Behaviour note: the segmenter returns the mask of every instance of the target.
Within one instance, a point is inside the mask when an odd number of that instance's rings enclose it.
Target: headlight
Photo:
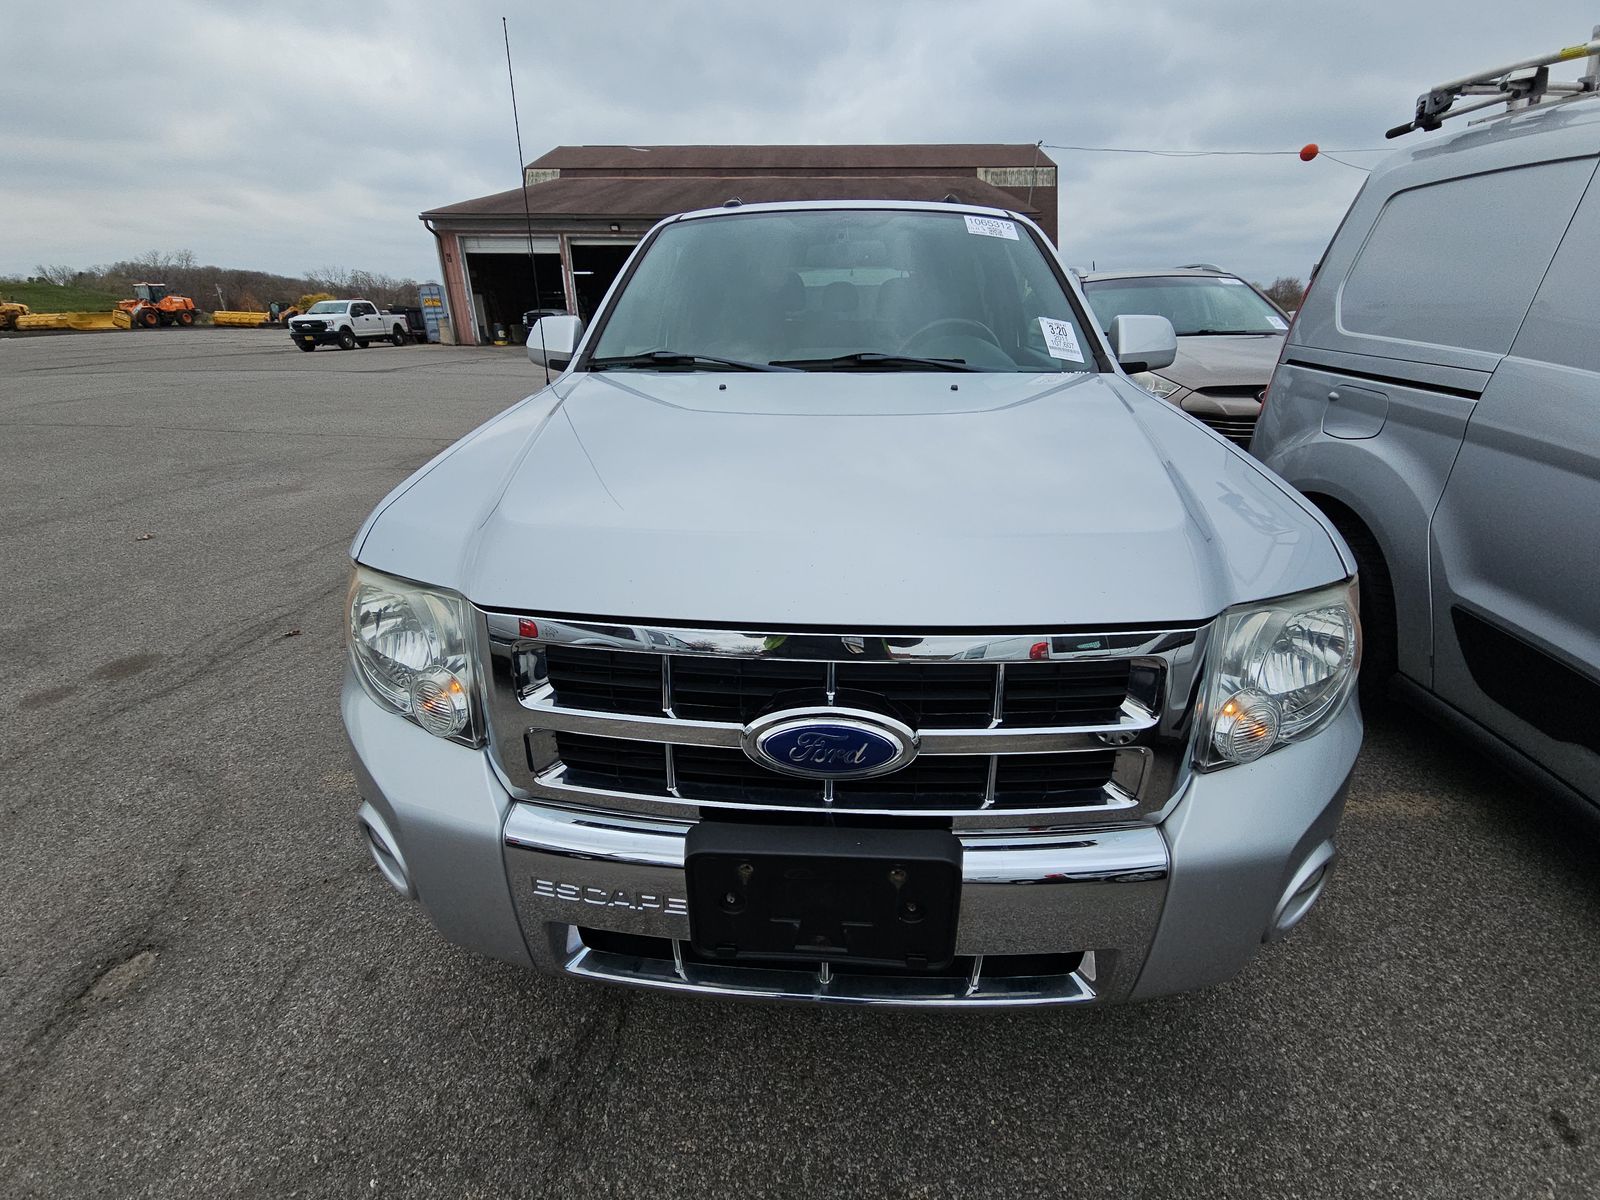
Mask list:
[[[1166,398],[1181,390],[1181,385],[1152,372],[1147,371],[1135,372],[1129,376],[1131,380],[1160,398]]]
[[[1357,583],[1353,578],[1345,583],[1272,602],[1239,606],[1226,611],[1216,623],[1208,682],[1204,696],[1196,764],[1204,770],[1252,761],[1279,746],[1310,737],[1330,723],[1342,709],[1355,685],[1361,654]]]
[[[472,745],[478,744],[478,723],[474,719],[474,681],[470,605],[456,593],[404,581],[356,566],[349,591],[349,648],[356,675],[374,701],[411,719],[432,734]]]

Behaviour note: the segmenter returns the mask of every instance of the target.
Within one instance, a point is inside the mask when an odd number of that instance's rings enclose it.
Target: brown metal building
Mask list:
[[[637,241],[659,220],[674,213],[721,205],[734,197],[747,203],[788,200],[863,199],[956,200],[1005,208],[1030,216],[1057,241],[1057,165],[1035,145],[932,144],[928,145],[745,146],[559,146],[524,167],[529,221],[521,188],[451,204],[419,214],[437,241],[455,341],[472,344],[490,340],[500,327],[512,342],[523,339],[522,313],[534,309],[566,310],[590,317]]]

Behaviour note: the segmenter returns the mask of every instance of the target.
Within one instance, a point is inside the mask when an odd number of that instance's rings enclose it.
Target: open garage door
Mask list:
[[[522,314],[533,309],[566,310],[558,241],[554,238],[532,238],[533,256],[530,264],[529,238],[500,235],[496,237],[462,237],[461,246],[480,344],[493,343],[497,328],[503,328],[509,341],[520,345],[527,336]]]
[[[610,286],[620,272],[636,242],[616,239],[574,239],[569,243],[574,283],[580,316],[586,321],[590,320]]]

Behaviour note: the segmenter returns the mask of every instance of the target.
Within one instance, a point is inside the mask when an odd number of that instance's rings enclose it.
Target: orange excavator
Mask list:
[[[170,325],[193,326],[199,310],[190,297],[169,294],[164,283],[141,282],[134,285],[135,298],[118,301],[117,308],[129,314],[130,325],[145,328]]]

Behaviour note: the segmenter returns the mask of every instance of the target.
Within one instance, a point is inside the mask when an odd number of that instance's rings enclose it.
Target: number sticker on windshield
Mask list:
[[[1288,324],[1275,314],[1267,313],[1266,319],[1276,330],[1288,330]]]
[[[1215,281],[1220,284],[1229,285],[1244,286],[1244,281],[1240,279],[1229,277],[1221,277]]]
[[[1085,359],[1073,327],[1070,323],[1041,316],[1038,320],[1043,334],[1048,353],[1058,359],[1084,363]]]
[[[1020,240],[1015,223],[1009,220],[971,215],[966,215],[965,219],[968,232],[972,234],[1015,240]]]

